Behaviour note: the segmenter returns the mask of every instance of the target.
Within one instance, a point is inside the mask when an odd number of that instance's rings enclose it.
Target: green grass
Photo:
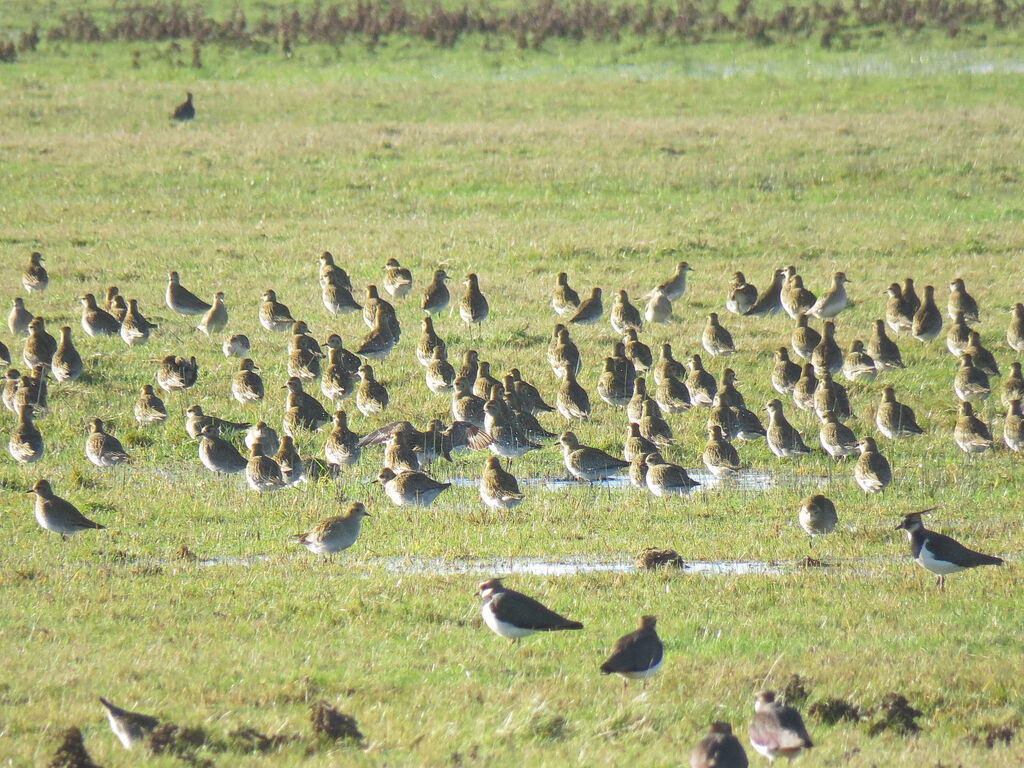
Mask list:
[[[25,301],[54,330],[67,323],[88,363],[83,382],[51,387],[51,414],[40,422],[48,453],[28,469],[2,460],[4,557],[0,565],[0,757],[13,765],[46,764],[56,747],[56,732],[77,724],[99,765],[134,763],[108,731],[96,695],[206,732],[211,742],[195,754],[219,765],[281,764],[452,765],[680,765],[711,719],[729,719],[744,740],[753,691],[802,676],[814,702],[836,696],[871,710],[892,690],[923,711],[920,736],[868,736],[868,724],[808,725],[819,747],[802,764],[1020,765],[1024,746],[985,746],[990,729],[1021,726],[1024,666],[1020,643],[1021,460],[1005,450],[966,460],[952,441],[954,361],[941,345],[900,340],[908,369],[851,389],[856,434],[874,434],[873,411],[886,382],[915,410],[928,435],[911,443],[880,442],[897,475],[885,497],[865,499],[852,482],[852,466],[821,457],[779,463],[761,443],[739,448],[745,465],[780,476],[764,494],[729,490],[670,500],[587,488],[530,495],[514,513],[487,512],[474,487],[451,489],[429,511],[399,511],[369,481],[380,463],[373,452],[337,483],[281,492],[265,500],[201,470],[181,416],[192,402],[225,418],[281,422],[285,338],[258,330],[255,304],[269,286],[320,338],[337,331],[353,349],[366,331],[357,317],[328,317],[315,282],[317,254],[330,248],[359,288],[380,280],[389,255],[413,269],[417,290],[398,306],[403,341],[375,370],[393,401],[385,416],[366,420],[346,405],[359,433],[401,417],[420,425],[449,406],[428,393],[414,359],[420,290],[438,263],[456,277],[475,269],[493,310],[484,327],[468,332],[454,315],[436,321],[454,359],[474,346],[499,374],[516,364],[553,401],[556,383],[543,356],[554,317],[547,302],[556,270],[566,269],[575,288],[627,289],[634,302],[684,258],[696,267],[672,324],[643,331],[646,344],[670,340],[679,359],[697,350],[706,313],[721,310],[730,273],[741,268],[760,287],[774,267],[796,263],[812,291],[821,291],[834,268],[846,269],[854,304],[837,321],[840,344],[867,337],[888,283],[908,275],[939,290],[959,274],[983,306],[982,338],[1006,370],[1014,356],[1004,339],[1009,307],[1020,298],[1022,76],[1013,72],[1015,50],[945,41],[883,43],[859,53],[824,53],[814,44],[767,51],[729,44],[684,50],[623,44],[549,44],[542,53],[492,52],[468,42],[442,53],[417,42],[377,50],[299,46],[291,60],[209,46],[199,72],[174,66],[163,45],[46,46],[4,67],[0,301],[22,294],[17,274],[31,249],[45,254],[52,288]],[[583,556],[626,561],[647,545],[674,547],[688,560],[760,560],[784,565],[773,577],[636,574],[509,578],[509,583],[587,625],[584,632],[532,637],[513,647],[483,628],[473,591],[483,576],[391,573],[383,562],[394,557],[482,558]],[[229,398],[235,363],[162,305],[167,270],[203,296],[225,290],[234,331],[249,334],[269,392],[266,403],[247,410]],[[1007,567],[954,576],[940,594],[892,529],[904,512],[939,505],[930,525],[1008,560]],[[75,296],[116,284],[162,327],[142,349],[83,337]],[[790,321],[722,315],[740,352],[708,369],[735,368],[751,407],[773,396],[767,374],[773,348],[789,341]],[[644,689],[598,676],[604,655],[641,613],[655,613],[668,652],[664,671]],[[372,514],[356,547],[324,565],[286,541],[350,499],[364,500]],[[593,393],[594,419],[576,430],[583,442],[619,452],[626,420],[595,397],[598,363],[616,338],[606,323],[572,332],[587,364],[581,382]],[[166,426],[138,429],[131,405],[167,353],[195,353],[202,369],[196,389],[167,397]],[[40,476],[108,529],[65,541],[36,527],[25,489]],[[839,507],[840,529],[812,550],[834,567],[797,569],[809,547],[795,520],[799,501],[820,481]],[[127,471],[98,471],[83,456],[86,423],[96,415],[111,423],[135,459]],[[355,716],[366,738],[364,749],[312,740],[307,706],[321,698]],[[697,468],[707,414],[692,411],[670,420],[680,439],[670,458]],[[302,738],[259,758],[232,745],[229,733],[242,727]],[[514,464],[518,475],[561,475],[560,453],[552,445]],[[183,127],[166,119],[187,88],[195,92],[199,118]],[[477,477],[484,457],[471,455],[436,469],[441,476]],[[207,565],[175,558],[183,544],[201,558],[260,558],[254,566]],[[816,447],[816,423],[787,402],[785,411]],[[322,450],[323,434],[299,440],[303,456]],[[988,61],[1000,74],[969,75],[965,68]],[[21,370],[21,343],[0,331]]]

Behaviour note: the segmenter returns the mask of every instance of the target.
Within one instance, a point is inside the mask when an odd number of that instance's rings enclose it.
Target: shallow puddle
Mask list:
[[[687,469],[689,476],[700,484],[691,489],[687,494],[730,489],[740,491],[759,492],[778,487],[792,487],[806,485],[820,486],[828,483],[828,478],[823,476],[801,476],[790,474],[774,474],[750,470],[725,479],[717,477],[705,471]],[[617,475],[601,481],[590,483],[577,481],[568,477],[531,477],[517,478],[521,488],[532,486],[551,491],[565,491],[574,489],[587,488],[622,491],[629,490],[633,487],[626,475]],[[478,487],[480,478],[463,477],[450,477],[445,480],[457,487]]]

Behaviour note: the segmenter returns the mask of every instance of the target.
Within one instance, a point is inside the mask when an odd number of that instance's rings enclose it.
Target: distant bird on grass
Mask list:
[[[748,768],[749,762],[742,745],[732,731],[730,724],[726,722],[715,722],[710,725],[709,733],[692,749],[690,757],[690,768]]]
[[[310,531],[294,536],[293,541],[304,546],[312,553],[324,556],[325,560],[330,556],[353,546],[360,534],[362,519],[370,516],[362,502],[353,502],[343,514],[330,517],[322,521]]]
[[[656,631],[656,617],[647,615],[640,618],[640,625],[638,629],[621,637],[617,640],[609,657],[600,667],[601,674],[616,674],[624,678],[624,685],[628,685],[629,679],[638,679],[645,680],[655,674],[659,668],[663,659],[663,645]]]
[[[193,103],[193,94],[188,91],[186,100],[177,106],[172,113],[171,118],[179,122],[188,122],[195,118],[195,109]]]
[[[128,711],[114,705],[100,696],[99,701],[105,709],[111,730],[125,748],[130,750],[134,745],[142,740],[159,725],[159,720],[151,716]]]
[[[35,516],[38,523],[42,528],[59,534],[65,539],[83,530],[96,529],[102,529],[106,527],[88,519],[80,513],[76,507],[53,492],[50,483],[44,479],[39,479],[27,493],[35,493]]]
[[[776,695],[772,690],[756,694],[754,707],[755,714],[748,728],[748,734],[752,747],[771,762],[781,755],[791,760],[803,749],[809,749],[814,746],[799,712],[792,707],[783,705],[776,700]]]

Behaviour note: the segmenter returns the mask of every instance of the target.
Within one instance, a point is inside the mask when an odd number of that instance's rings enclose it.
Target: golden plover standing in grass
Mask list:
[[[435,480],[424,473],[417,471],[404,471],[397,474],[390,469],[384,468],[378,473],[377,480],[383,487],[386,495],[397,507],[408,506],[429,507],[443,491],[451,487],[451,483],[442,483]]]
[[[296,409],[300,424],[303,428],[315,431],[331,421],[331,415],[317,399],[303,390],[301,379],[294,377],[289,377],[284,387],[288,390],[285,407],[286,410]],[[368,374],[372,381],[372,368]]]
[[[8,326],[12,334],[22,336],[27,335],[29,331],[29,326],[34,316],[25,308],[23,299],[19,297],[13,298],[12,308],[8,316]]]
[[[710,725],[709,732],[690,752],[690,768],[748,768],[748,760],[742,745],[733,733],[730,723],[718,721]]]
[[[629,422],[638,423],[642,415],[643,404],[650,399],[647,392],[646,384],[646,380],[638,377],[633,384],[633,393],[626,407],[627,418]]]
[[[710,407],[713,403],[714,398],[717,391],[717,384],[713,376],[704,369],[700,355],[693,354],[687,364],[689,373],[684,381],[689,392],[691,404],[698,407]]]
[[[849,352],[845,355],[842,367],[843,376],[849,381],[861,381],[869,383],[877,377],[877,369],[874,359],[865,351],[863,342],[856,338],[851,344]]]
[[[44,442],[40,432],[33,422],[33,406],[23,403],[18,406],[18,420],[10,435],[8,449],[11,456],[19,463],[31,463],[37,461],[42,457],[44,450]]]
[[[886,291],[888,297],[885,314],[885,322],[894,333],[911,332],[914,314],[917,308],[914,303],[904,297],[900,284],[893,282]]]
[[[754,705],[755,714],[747,730],[751,745],[757,752],[772,762],[781,755],[792,760],[800,751],[814,746],[798,711],[792,707],[783,705],[777,701],[775,691],[766,691],[756,694]]]
[[[164,403],[155,393],[152,385],[143,385],[139,398],[134,405],[133,412],[136,422],[141,426],[162,422],[166,419],[167,415]]]
[[[963,313],[958,313],[947,331],[946,340],[946,344],[947,348],[952,355],[958,358],[967,348],[970,338],[970,328],[966,322]]]
[[[208,470],[218,474],[234,474],[245,471],[248,463],[232,444],[219,436],[218,430],[214,424],[208,423],[201,428],[198,452],[201,463]]]
[[[843,385],[835,381],[829,372],[825,370],[813,395],[814,409],[819,418],[827,411],[834,412],[839,420],[846,421],[853,416],[847,391]]]
[[[627,358],[633,363],[637,372],[644,374],[653,366],[653,357],[650,348],[645,344],[639,340],[637,330],[633,328],[628,328],[624,334],[623,341]]]
[[[322,279],[326,278],[350,290],[352,289],[352,284],[345,270],[336,265],[332,253],[324,250],[318,258],[319,265],[318,278]]]
[[[281,476],[285,483],[293,486],[304,480],[303,471],[303,465],[300,454],[294,444],[292,436],[287,434],[281,438],[278,451],[274,454],[273,459],[281,469]]]
[[[929,285],[925,287],[924,301],[913,317],[912,334],[916,340],[926,343],[931,342],[941,333],[943,321],[942,316],[935,303],[933,286]]]
[[[875,321],[875,330],[867,346],[867,352],[874,361],[876,368],[880,371],[886,369],[904,369],[900,351],[896,343],[889,339],[885,330],[885,322],[879,319]]]
[[[673,377],[666,377],[656,386],[654,399],[663,413],[674,414],[688,410],[691,406],[689,391],[684,383]]]
[[[351,292],[351,286],[325,276],[320,278],[321,298],[324,305],[331,314],[345,314],[355,312],[360,312],[364,309],[354,298]],[[344,281],[347,282],[347,274]]]
[[[401,266],[396,258],[388,258],[385,265],[385,274],[382,280],[382,284],[387,293],[397,300],[403,298],[411,292],[413,285],[412,275],[409,269]]]
[[[187,316],[203,315],[213,307],[201,299],[189,290],[180,284],[179,272],[171,271],[168,277],[168,283],[165,293],[165,302],[169,309],[179,314]]]
[[[656,286],[653,290],[659,291],[665,295],[669,300],[674,301],[679,299],[684,295],[686,288],[687,273],[694,271],[687,262],[682,261],[677,264],[676,269],[672,277]]]
[[[261,326],[268,331],[277,332],[284,332],[291,331],[295,321],[286,305],[278,302],[276,292],[272,289],[264,292],[258,311],[258,319]]]
[[[81,324],[84,331],[89,337],[106,336],[115,336],[119,334],[120,324],[113,316],[98,306],[94,294],[87,293],[79,298],[83,306]]]
[[[631,463],[636,456],[641,456],[651,453],[656,453],[658,449],[654,442],[642,436],[640,432],[639,424],[634,422],[630,422],[627,427],[627,435],[623,449],[623,456],[624,460]]]
[[[620,289],[616,294],[609,317],[611,325],[614,331],[621,335],[628,329],[640,330],[642,328],[643,320],[639,311],[630,302],[626,291]]]
[[[324,455],[329,463],[343,467],[350,467],[358,463],[361,452],[359,436],[348,427],[346,411],[340,409],[335,412],[333,419],[332,429],[324,446]]]
[[[119,465],[129,461],[130,457],[125,451],[118,439],[104,431],[103,422],[98,418],[93,418],[90,424],[88,436],[85,443],[85,454],[88,460],[98,467],[109,467]]]
[[[794,351],[799,357],[806,359],[810,358],[813,351],[820,342],[822,338],[820,332],[808,326],[809,318],[806,314],[802,314],[797,317],[797,324],[792,333],[791,340],[791,344]]]
[[[603,313],[602,293],[602,289],[598,287],[594,287],[590,297],[582,301],[576,311],[568,321],[571,324],[589,325],[596,324],[600,319]]]
[[[663,325],[667,324],[671,318],[673,309],[671,301],[660,291],[656,289],[651,294],[645,307],[644,314],[644,319],[649,323],[655,323]]]
[[[979,368],[975,366],[972,356],[965,352],[960,359],[960,365],[954,377],[953,389],[958,398],[965,401],[983,401],[989,397],[991,390],[988,376]]]
[[[1024,451],[1024,418],[1022,418],[1021,399],[1015,399],[1009,402],[1003,424],[1004,437],[1004,441],[1008,448],[1018,453]]]
[[[645,480],[648,491],[656,497],[681,496],[687,495],[691,489],[700,484],[691,478],[683,467],[667,462],[657,453],[648,453],[645,457],[646,470],[645,475]]]
[[[489,399],[493,387],[500,384],[496,378],[490,374],[490,363],[486,361],[480,361],[478,365],[476,378],[474,380],[472,391],[475,396],[485,399]]]
[[[343,514],[330,517],[322,521],[310,531],[292,537],[292,541],[305,547],[313,554],[329,557],[354,545],[360,533],[362,520],[370,516],[362,502],[353,502]]]
[[[29,263],[23,272],[22,277],[22,285],[29,294],[36,293],[43,293],[46,289],[48,285],[49,279],[47,271],[43,265],[44,260],[40,252],[32,252],[29,259]]]
[[[653,452],[642,454],[635,454],[630,462],[629,467],[628,474],[631,485],[636,488],[647,491],[648,489],[646,480],[647,466],[648,459],[652,463],[659,463],[665,461],[658,451],[651,451]]]
[[[918,564],[937,576],[937,586],[944,591],[945,576],[964,570],[985,565],[1003,565],[1003,559],[969,549],[952,538],[925,528],[921,519],[922,514],[931,510],[906,515],[896,529],[906,531],[911,547],[911,553]]]
[[[262,444],[264,452],[271,455],[277,452],[279,445],[279,438],[276,432],[261,420],[247,430],[244,440],[244,443],[247,449],[251,450],[254,444],[258,441]]]
[[[648,399],[642,403],[640,419],[636,422],[642,436],[654,442],[660,446],[664,446],[671,443],[673,439],[672,429],[661,415],[660,410],[655,401]]]
[[[857,438],[851,429],[842,423],[834,411],[829,410],[820,414],[821,425],[819,431],[819,441],[824,451],[832,458],[843,458],[858,454]]]
[[[54,354],[57,348],[56,339],[45,330],[45,321],[41,316],[35,316],[29,324],[28,332],[23,351],[23,359],[27,367],[31,369],[38,365],[50,366]]]
[[[967,323],[972,324],[979,322],[979,314],[978,305],[974,298],[966,291],[965,284],[962,278],[956,278],[949,285],[950,294],[947,303],[947,315],[952,319],[959,313],[963,314]]]
[[[772,316],[781,310],[781,293],[785,278],[785,272],[781,269],[775,269],[770,283],[758,296],[756,301],[744,314],[748,316]]]
[[[835,375],[843,368],[844,357],[841,349],[835,340],[835,327],[833,321],[825,320],[821,340],[814,348],[810,356],[810,360],[815,369],[815,373],[820,376],[825,372]]]
[[[580,304],[580,298],[577,292],[569,286],[566,272],[560,272],[556,277],[556,283],[552,297],[551,304],[556,313],[561,316],[570,315],[574,315]]]
[[[234,334],[225,340],[222,347],[222,350],[225,357],[236,357],[243,358],[247,356],[250,350],[250,343],[248,337],[243,334]]]
[[[431,317],[427,316],[422,319],[421,324],[421,335],[416,348],[416,357],[419,363],[425,367],[429,366],[433,358],[433,353],[436,348],[440,348],[443,353],[446,352],[446,346],[444,341],[439,337],[435,331]]]
[[[910,277],[905,277],[902,288],[902,295],[905,302],[907,302],[907,306],[910,311],[912,318],[921,305],[921,301],[917,295],[914,284],[914,280]]]
[[[37,522],[42,528],[59,534],[65,539],[83,530],[96,529],[102,529],[106,527],[84,517],[74,505],[54,493],[49,482],[44,479],[39,479],[27,493],[35,493],[35,515]]]
[[[557,324],[553,333],[553,338],[547,353],[547,359],[555,375],[561,379],[561,368],[570,368],[578,375],[582,368],[579,351],[577,347],[571,339],[567,328],[561,324]]]
[[[834,503],[822,494],[816,494],[806,498],[801,502],[798,513],[798,520],[801,527],[807,534],[812,542],[815,536],[826,535],[834,530],[838,522],[837,510]]]
[[[772,398],[767,404],[765,409],[769,415],[769,424],[766,431],[766,438],[769,448],[778,458],[792,458],[810,453],[810,449],[805,444],[799,432],[786,420],[781,401]]]
[[[794,404],[801,410],[809,411],[814,409],[814,395],[818,385],[818,381],[811,364],[807,363],[803,367],[801,375],[794,387],[793,396]]]
[[[524,497],[514,476],[502,468],[498,456],[491,456],[487,460],[481,476],[479,491],[482,500],[488,507],[501,510],[509,510],[519,506]]]
[[[1008,405],[1013,400],[1020,400],[1024,401],[1024,376],[1022,376],[1021,363],[1014,360],[1011,364],[1010,373],[1005,382],[1002,394],[1002,402],[1004,406]]]
[[[576,375],[571,367],[565,367],[563,371],[562,381],[556,397],[556,407],[559,413],[570,422],[587,420],[591,413],[591,406],[589,398],[585,390],[576,379]]]
[[[830,287],[820,295],[813,305],[807,310],[808,314],[823,320],[834,318],[846,307],[848,300],[845,285],[851,282],[842,271],[838,271],[833,274]]]
[[[356,404],[359,411],[365,416],[375,413],[383,412],[387,407],[389,402],[389,395],[386,387],[374,378],[372,366],[365,364],[360,366],[358,374],[361,381],[356,393]]]
[[[794,272],[787,280],[786,286],[781,295],[782,307],[793,320],[800,314],[807,313],[816,302],[817,298],[813,293],[804,287],[802,276]]]
[[[200,405],[191,405],[186,409],[185,428],[187,433],[192,440],[198,439],[203,428],[208,425],[212,425],[222,434],[241,431],[249,428],[251,424],[247,422],[233,422],[205,413]]]
[[[630,465],[626,462],[618,459],[598,449],[586,446],[580,444],[576,435],[572,431],[562,433],[558,441],[563,450],[563,461],[570,475],[577,480],[589,482],[599,481],[618,473]]]
[[[263,444],[257,439],[250,448],[250,455],[245,470],[246,479],[250,489],[262,493],[277,490],[287,485],[282,475],[281,468],[273,459],[265,455]]]
[[[713,475],[720,478],[727,477],[737,474],[741,468],[737,451],[726,439],[721,427],[716,425],[708,428],[708,440],[702,453],[702,459],[705,465]]]
[[[121,323],[120,334],[123,341],[131,347],[143,344],[148,341],[151,331],[158,328],[157,324],[152,323],[141,314],[137,299],[129,299],[127,310]]]
[[[727,295],[726,304],[726,309],[735,314],[744,315],[753,307],[757,300],[758,294],[756,287],[748,282],[742,272],[737,271],[733,275]]]
[[[98,699],[105,709],[110,729],[122,744],[125,749],[132,749],[135,744],[140,742],[159,725],[159,720],[152,716],[128,711],[114,705],[102,697]]]
[[[215,333],[220,333],[227,327],[228,321],[228,313],[225,302],[225,294],[219,291],[214,294],[212,306],[203,316],[196,329],[209,336]]]
[[[968,335],[968,343],[963,352],[971,355],[974,365],[980,369],[987,375],[991,377],[996,377],[1000,376],[998,365],[993,354],[981,344],[980,335],[976,330],[971,330]]]
[[[717,313],[709,313],[702,335],[702,346],[711,356],[727,356],[735,353],[735,347],[731,333],[720,324]]]
[[[958,414],[954,429],[954,439],[957,445],[965,452],[969,454],[983,453],[992,448],[993,440],[989,427],[975,415],[971,403],[966,401],[961,401],[959,405]]]
[[[444,348],[439,346],[434,348],[431,361],[427,367],[425,378],[428,389],[435,394],[452,393],[455,377],[455,371],[452,365],[448,362]]]
[[[58,344],[51,361],[51,370],[57,382],[76,381],[83,371],[83,360],[72,342],[70,325],[61,328]]]
[[[801,366],[791,361],[787,349],[779,346],[775,354],[775,363],[771,375],[772,386],[778,393],[792,396],[796,383],[800,378],[802,371]]]
[[[892,474],[889,462],[877,449],[874,439],[870,437],[863,437],[858,444],[860,456],[854,469],[854,478],[858,486],[867,494],[881,492],[892,482]]]
[[[484,624],[496,634],[516,642],[521,638],[540,632],[583,629],[582,623],[568,619],[551,610],[536,600],[504,586],[501,579],[494,578],[480,584],[477,593],[482,598],[481,613]]]
[[[616,674],[624,678],[624,685],[628,685],[629,679],[640,679],[645,680],[655,674],[661,665],[663,657],[663,645],[656,631],[656,617],[648,615],[640,617],[640,624],[638,629],[621,637],[617,640],[609,657],[600,667],[601,674]]]
[[[429,315],[438,314],[448,307],[450,300],[450,293],[446,283],[449,277],[444,269],[436,269],[432,280],[427,287],[421,300],[421,309]]]
[[[1007,331],[1006,337],[1008,345],[1015,351],[1019,353],[1024,353],[1024,304],[1017,302],[1011,311],[1011,321]]]
[[[463,284],[467,289],[460,300],[459,309],[460,316],[467,325],[479,324],[488,316],[489,310],[488,301],[480,290],[477,275],[474,273],[470,273],[465,276]]]
[[[194,356],[187,360],[181,356],[167,355],[162,360],[158,367],[156,378],[159,386],[165,391],[169,393],[190,388],[194,385],[198,377],[198,365]]]
[[[233,398],[243,405],[260,401],[264,398],[265,394],[264,384],[260,375],[260,370],[250,358],[245,358],[240,362],[239,370],[234,377],[231,384],[231,391]]]

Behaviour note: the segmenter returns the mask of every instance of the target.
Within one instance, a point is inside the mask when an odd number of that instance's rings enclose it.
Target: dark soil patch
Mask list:
[[[362,743],[363,736],[358,727],[354,717],[340,712],[328,705],[326,701],[318,701],[311,706],[311,721],[313,726],[314,734],[324,736],[332,740],[351,740]]]
[[[76,727],[70,727],[62,733],[62,742],[49,764],[49,768],[99,768],[85,750],[80,730]]]
[[[245,727],[232,731],[229,735],[230,743],[237,752],[258,752],[263,753],[277,750],[286,744],[298,740],[299,736],[280,734],[269,737],[250,727]]]
[[[794,673],[790,677],[782,692],[782,699],[786,706],[799,707],[806,702],[809,696],[809,692],[807,689],[807,680]]]
[[[852,703],[840,698],[827,698],[816,702],[811,706],[808,713],[825,725],[834,725],[843,720],[851,722],[858,722],[862,715],[860,709]]]
[[[910,735],[918,733],[921,729],[915,720],[924,713],[910,706],[905,696],[894,692],[885,695],[879,708],[880,718],[869,727],[868,734],[874,736],[890,730],[903,735]]]

